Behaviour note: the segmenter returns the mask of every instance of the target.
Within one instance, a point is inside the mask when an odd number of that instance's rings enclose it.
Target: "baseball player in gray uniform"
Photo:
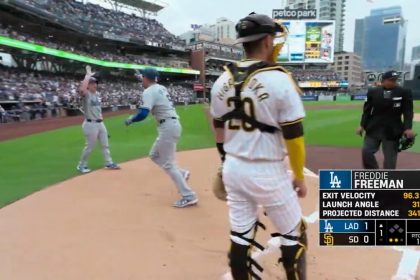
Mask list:
[[[103,121],[100,95],[97,91],[97,85],[98,81],[92,72],[90,66],[86,66],[86,75],[80,87],[80,93],[82,100],[82,107],[85,118],[82,126],[86,141],[77,170],[81,173],[85,174],[91,171],[87,165],[87,161],[90,154],[96,145],[98,139],[100,142],[105,163],[105,167],[108,169],[121,169],[118,165],[114,163],[111,157],[108,140],[108,133]]]
[[[140,73],[143,75],[137,75],[138,79],[142,79],[145,90],[142,97],[142,103],[136,115],[130,117],[124,122],[128,126],[135,122],[139,122],[145,119],[151,111],[158,124],[158,136],[150,152],[150,158],[168,174],[175,184],[181,196],[182,197],[173,204],[174,207],[181,208],[197,204],[198,200],[197,196],[192,190],[187,183],[189,175],[189,171],[181,169],[178,167],[175,161],[176,146],[181,134],[182,127],[167,89],[163,86],[157,83],[158,73],[156,69],[152,68],[146,68]]]

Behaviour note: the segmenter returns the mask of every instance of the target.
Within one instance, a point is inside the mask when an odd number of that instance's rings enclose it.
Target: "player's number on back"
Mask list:
[[[236,120],[230,120],[228,123],[228,128],[232,130],[238,130],[242,128],[244,131],[251,132],[255,130],[255,126],[243,120],[242,121]],[[245,113],[250,117],[255,119],[255,108],[254,103],[252,99],[248,97],[246,97],[242,99],[242,102]],[[228,107],[234,107],[235,97],[231,97],[227,99],[227,103]]]

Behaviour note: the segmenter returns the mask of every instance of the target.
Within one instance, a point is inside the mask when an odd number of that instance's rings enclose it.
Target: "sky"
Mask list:
[[[282,8],[282,0],[212,0],[208,1],[196,0],[161,0],[169,4],[166,8],[160,12],[157,19],[163,23],[166,28],[174,34],[179,35],[189,30],[191,24],[196,24],[215,23],[218,17],[225,17],[235,22],[241,18],[254,11],[258,13],[272,14],[272,9]],[[420,45],[420,19],[419,15],[420,5],[420,0],[346,0],[345,28],[344,51],[353,51],[354,31],[355,19],[364,17],[369,15],[371,9],[387,7],[395,5],[400,5],[403,11],[403,15],[408,22],[407,37],[406,61],[411,61],[411,51],[413,46]]]
[[[268,15],[272,15],[272,10],[282,8],[282,0],[209,0],[205,1],[201,0],[158,0],[167,3],[167,7],[160,12],[157,19],[162,22],[167,29],[176,35],[179,35],[189,30],[191,24],[212,24],[216,22],[217,18],[225,17],[235,22],[244,17],[251,12],[263,13]],[[387,7],[399,4],[402,7],[404,19],[408,20],[407,35],[406,61],[409,62],[411,58],[412,47],[420,45],[420,17],[418,16],[420,8],[420,0],[346,0],[344,51],[353,51],[355,19],[364,17],[369,15],[371,9]],[[90,0],[90,2],[104,2],[104,0]],[[146,0],[153,3],[156,0]]]

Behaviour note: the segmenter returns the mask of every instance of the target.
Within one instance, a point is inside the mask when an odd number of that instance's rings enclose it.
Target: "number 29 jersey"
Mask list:
[[[305,116],[304,108],[300,96],[299,90],[293,80],[289,75],[278,70],[265,70],[252,75],[242,87],[241,97],[246,114],[265,124],[279,128],[275,133],[262,132],[250,124],[240,120],[232,120],[225,122],[225,135],[224,148],[227,154],[237,157],[252,160],[264,160],[273,161],[282,160],[285,156],[284,147],[281,130],[281,126],[289,125],[302,120]],[[233,84],[233,78],[230,73],[226,71],[215,82],[211,91],[211,107],[210,111],[213,118],[217,119],[234,109],[234,103],[232,97],[236,96]],[[239,64],[240,67],[246,67],[259,61],[244,61]]]

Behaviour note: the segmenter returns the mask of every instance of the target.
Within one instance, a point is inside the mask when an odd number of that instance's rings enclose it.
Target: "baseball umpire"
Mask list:
[[[252,13],[239,21],[236,26],[237,34],[237,43],[242,43],[246,54],[246,60],[226,66],[225,71],[214,84],[211,93],[211,112],[215,129],[218,150],[224,160],[222,177],[226,189],[231,230],[231,245],[229,255],[229,263],[234,280],[261,279],[256,270],[262,271],[262,267],[251,258],[251,247],[264,248],[255,241],[257,227],[262,225],[258,220],[258,206],[262,206],[278,232],[272,235],[281,237],[281,261],[286,272],[288,280],[306,279],[305,253],[307,246],[306,229],[298,199],[305,196],[307,191],[303,174],[305,154],[302,119],[306,116],[300,96],[300,90],[288,72],[276,64],[277,58],[287,36],[287,28],[265,15]],[[293,180],[289,177],[285,160],[284,146],[286,146],[294,176]]]
[[[397,81],[400,75],[395,71],[388,71],[382,75],[382,82],[380,86],[368,90],[367,96],[367,100],[364,105],[360,126],[356,131],[361,137],[365,131],[364,141],[362,151],[362,160],[364,169],[378,169],[379,167],[375,155],[381,144],[384,156],[384,160],[383,169],[395,169],[397,165],[397,160],[399,143],[402,136],[412,140],[415,136],[412,129],[413,115],[413,100],[411,91],[398,86]]]
[[[82,152],[81,159],[76,169],[81,173],[88,173],[91,171],[87,165],[87,161],[90,154],[96,145],[97,141],[99,140],[107,169],[121,169],[118,165],[114,163],[111,157],[109,146],[108,133],[103,121],[100,95],[97,91],[98,79],[97,75],[91,71],[91,66],[86,66],[86,75],[81,85],[79,90],[82,101],[82,106],[85,119],[82,126],[86,141],[86,145]]]
[[[187,182],[190,172],[179,168],[175,161],[176,146],[181,134],[182,128],[177,114],[174,107],[167,89],[163,86],[157,83],[158,73],[156,69],[152,68],[146,68],[138,78],[142,80],[145,90],[142,97],[142,103],[136,115],[130,117],[124,122],[128,126],[135,122],[139,122],[147,118],[150,112],[153,114],[158,124],[158,136],[150,152],[150,158],[170,176],[182,197],[173,204],[174,207],[181,208],[197,204],[198,200],[197,196],[188,185]]]

